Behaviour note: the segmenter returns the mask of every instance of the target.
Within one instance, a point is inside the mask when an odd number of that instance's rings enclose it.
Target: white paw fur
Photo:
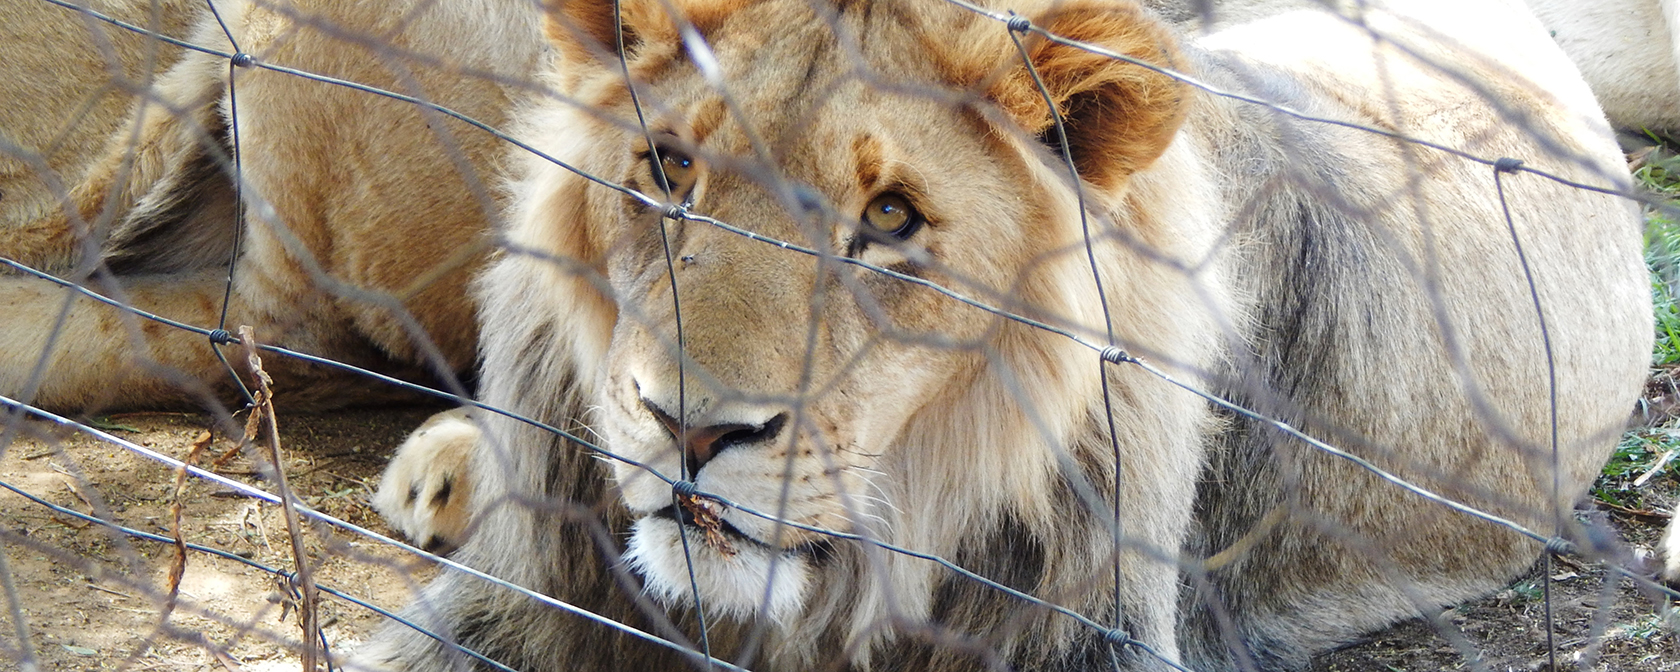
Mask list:
[[[468,408],[463,407],[433,415],[404,441],[383,473],[379,487],[372,499],[372,505],[387,521],[389,525],[426,550],[441,553],[457,548],[464,542],[471,518],[471,480],[468,472],[470,455],[480,440],[481,430],[471,419]]]
[[[1676,506],[1675,515],[1671,520],[1661,544],[1664,565],[1661,578],[1672,584],[1680,585],[1680,506]]]

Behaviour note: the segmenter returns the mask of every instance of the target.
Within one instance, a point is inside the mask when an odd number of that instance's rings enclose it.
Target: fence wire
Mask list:
[[[0,248],[0,263],[18,277],[64,289],[63,301],[40,354],[29,359],[18,397],[0,396],[6,410],[0,451],[14,465],[0,474],[0,486],[30,502],[27,508],[7,507],[10,530],[0,531],[0,573],[15,641],[0,647],[0,654],[22,670],[95,668],[108,662],[126,670],[180,667],[195,649],[203,654],[191,663],[205,669],[356,669],[345,644],[372,636],[378,619],[390,619],[437,642],[460,664],[519,670],[517,662],[501,661],[462,642],[493,624],[449,623],[444,611],[455,607],[441,594],[420,591],[420,579],[441,570],[452,580],[482,581],[574,619],[576,629],[603,629],[677,652],[697,669],[753,669],[777,624],[759,618],[731,658],[713,647],[714,613],[703,598],[694,547],[729,548],[729,542],[694,538],[700,529],[716,533],[701,517],[721,509],[765,522],[781,549],[784,535],[805,534],[831,554],[836,543],[856,545],[875,572],[889,572],[886,555],[936,566],[953,578],[1087,631],[1101,644],[1092,669],[1189,669],[1175,647],[1132,631],[1121,607],[1127,578],[1121,557],[1131,554],[1173,570],[1194,590],[1235,556],[1222,552],[1205,558],[1130,535],[1121,505],[1127,474],[1110,381],[1131,371],[1194,396],[1231,417],[1282,434],[1300,445],[1358,468],[1405,495],[1499,527],[1530,541],[1535,554],[1545,557],[1538,583],[1544,594],[1545,653],[1550,669],[1560,669],[1559,649],[1574,649],[1570,663],[1593,670],[1603,645],[1612,638],[1608,605],[1602,605],[1582,640],[1559,646],[1553,621],[1554,560],[1585,574],[1588,565],[1601,567],[1605,600],[1626,583],[1654,599],[1680,598],[1680,592],[1652,579],[1616,532],[1568,511],[1500,513],[1513,505],[1496,492],[1472,492],[1487,505],[1474,505],[1395,471],[1466,488],[1457,474],[1431,472],[1375,437],[1347,436],[1339,427],[1318,428],[1327,434],[1315,436],[1284,418],[1313,419],[1278,399],[1233,397],[1224,391],[1252,392],[1219,372],[1127,340],[1110,313],[1110,293],[1097,250],[1105,246],[1126,250],[1187,278],[1206,274],[1214,259],[1184,260],[1159,252],[1116,222],[1086,191],[1090,187],[1076,164],[1064,112],[1034,65],[1031,49],[1052,43],[1113,61],[1125,61],[1205,93],[1310,124],[1333,126],[1434,153],[1435,158],[1416,158],[1419,174],[1437,161],[1468,161],[1487,167],[1523,275],[1542,342],[1550,425],[1543,440],[1510,425],[1488,393],[1465,374],[1465,391],[1481,418],[1511,450],[1522,452],[1536,472],[1547,474],[1555,503],[1560,487],[1557,365],[1547,311],[1508,204],[1507,180],[1529,178],[1642,203],[1658,213],[1676,214],[1665,199],[1635,188],[1616,172],[1558,144],[1539,122],[1500,105],[1495,87],[1464,75],[1454,64],[1433,63],[1414,46],[1365,23],[1357,11],[1343,18],[1373,35],[1375,43],[1439,68],[1468,88],[1485,94],[1503,116],[1502,123],[1527,130],[1549,157],[1592,175],[1594,182],[1531,166],[1532,158],[1481,155],[1427,138],[1418,130],[1378,127],[1296,109],[1293,105],[1226,88],[1156,63],[1055,33],[1012,11],[999,11],[960,0],[926,0],[922,11],[965,11],[995,23],[999,35],[1006,36],[1049,113],[1050,144],[1057,151],[1055,178],[1073,194],[1082,232],[1078,246],[1051,255],[1082,255],[1099,298],[1102,325],[1081,324],[1074,316],[1046,314],[989,281],[965,275],[912,248],[902,248],[912,264],[874,264],[833,243],[820,231],[854,216],[779,168],[781,160],[755,128],[700,26],[673,4],[659,3],[672,16],[686,57],[723,102],[724,115],[738,120],[747,136],[750,156],[707,155],[692,138],[657,140],[652,121],[669,115],[668,101],[645,99],[646,75],[632,72],[618,1],[610,4],[617,44],[606,46],[621,70],[635,118],[622,118],[556,91],[555,81],[507,76],[502,72],[431,55],[404,38],[403,31],[422,24],[428,11],[448,11],[448,0],[395,8],[389,26],[336,26],[319,9],[300,4],[132,2],[107,12],[65,0],[21,0],[60,12],[64,34],[89,40],[109,66],[111,82],[99,94],[121,91],[138,103],[130,130],[114,137],[138,139],[149,113],[187,119],[188,132],[207,148],[199,180],[226,177],[234,195],[226,218],[225,278],[212,325],[190,323],[142,307],[145,290],[119,271],[125,261],[104,256],[100,238],[122,231],[124,208],[137,210],[167,206],[120,193],[125,176],[111,181],[112,190],[93,214],[77,206],[74,180],[52,165],[54,148],[31,147],[0,129],[0,154],[40,177],[74,238],[81,259],[58,265],[24,261],[31,250]],[[845,439],[808,414],[807,401],[836,391],[832,384],[817,380],[813,355],[821,338],[822,287],[830,278],[854,298],[865,297],[859,281],[839,272],[849,268],[899,285],[927,291],[1026,329],[1055,335],[1088,354],[1099,381],[1113,466],[1108,483],[1094,482],[1069,447],[1060,447],[1057,476],[1066,483],[1070,516],[1090,516],[1112,540],[1103,562],[1112,564],[1111,605],[1036,592],[1009,577],[987,576],[973,568],[975,559],[890,542],[864,501],[883,501],[878,493],[847,491],[834,450],[818,452],[844,506],[843,525],[815,525],[792,514],[795,441],[803,432],[831,444]],[[444,285],[443,276],[469,266],[476,253],[541,263],[557,275],[615,296],[614,277],[582,260],[556,257],[531,241],[510,238],[489,224],[508,198],[491,186],[501,178],[478,172],[489,164],[465,149],[474,133],[494,138],[498,151],[525,153],[622,196],[657,221],[663,279],[668,284],[675,331],[670,336],[655,335],[676,370],[676,411],[667,424],[680,452],[694,431],[688,391],[697,387],[717,398],[784,403],[794,411],[787,424],[780,492],[770,510],[699,486],[698,465],[680,455],[674,471],[617,452],[588,425],[599,421],[598,410],[560,420],[476,400],[470,392],[476,381],[440,334],[405,306],[414,296]],[[364,502],[370,479],[332,475],[352,487],[294,493],[286,477],[302,464],[278,450],[287,427],[310,427],[311,415],[276,414],[272,404],[286,404],[289,387],[281,383],[269,398],[264,367],[310,382],[356,379],[369,387],[345,386],[343,398],[315,405],[354,404],[361,389],[397,390],[411,404],[418,396],[441,398],[549,435],[559,450],[579,450],[603,462],[634,469],[635,477],[618,477],[619,489],[637,488],[637,478],[658,480],[668,488],[686,570],[688,590],[677,605],[659,606],[638,588],[636,576],[617,559],[625,552],[624,530],[606,521],[620,514],[589,502],[529,500],[520,493],[474,493],[477,514],[467,526],[470,535],[498,510],[524,510],[582,526],[634,606],[604,614],[550,595],[553,577],[502,577],[370,530],[378,524]],[[307,232],[291,229],[277,203],[290,197],[247,179],[246,167],[255,154],[249,142],[272,146],[273,140],[242,135],[241,117],[269,113],[241,94],[243,78],[259,71],[413,106],[485,221],[484,241],[440,262],[418,279],[381,290],[335,276],[332,259],[316,258]],[[692,370],[688,353],[696,346],[684,333],[683,301],[694,301],[694,291],[678,283],[678,267],[688,263],[674,245],[694,224],[817,261],[818,287],[811,289],[797,389],[787,398],[755,399],[751,393],[724,388],[704,371]],[[183,460],[116,434],[155,435],[121,423],[153,421],[148,415],[75,420],[31,401],[53,385],[55,359],[77,354],[76,340],[89,337],[69,327],[75,303],[84,299],[119,309],[102,336],[128,340],[144,371],[185,391],[173,394],[177,406],[198,406],[208,410],[194,422],[212,428],[227,451],[208,468],[191,463],[212,440],[209,435]],[[271,231],[287,258],[324,297],[385,310],[392,317],[384,327],[407,338],[412,353],[356,353],[354,357],[312,355],[309,350],[339,348],[340,343],[306,342],[299,348],[259,342],[269,336],[283,340],[295,324],[261,325],[243,343],[254,352],[245,369],[221,349],[242,343],[230,318],[238,288],[264,281],[244,276],[251,243],[245,239],[255,222]],[[518,135],[433,98],[419,73],[429,69],[507,89],[544,103],[565,105],[605,124],[635,133],[643,142],[654,171],[653,191],[569,164]],[[271,19],[370,50],[396,83],[383,86],[272,62],[242,48],[232,24],[266,11]],[[684,160],[728,166],[759,184],[794,213],[803,241],[756,232],[752,227],[707,215],[693,192],[676,191]],[[216,104],[222,128],[194,116],[180,101],[153,86],[166,69],[156,63],[137,80],[115,52],[121,40],[142,39],[153,50],[166,44],[225,70]],[[114,502],[136,500],[121,489],[143,487],[144,476],[107,482],[113,471],[98,464],[101,450],[93,445],[121,448],[144,461],[201,481],[210,495],[188,498],[182,486],[172,489],[174,519],[169,526],[147,517],[167,535],[143,529]],[[42,621],[60,616],[47,603],[55,565],[83,574],[89,587],[143,608],[118,608],[156,619],[145,631],[115,638],[106,632],[80,631],[74,622]],[[992,670],[1009,668],[1011,650],[987,633],[966,633],[894,612],[891,604],[877,628],[919,638],[953,655],[972,655]],[[187,552],[245,566],[277,579],[278,624],[272,607],[250,614],[234,603],[249,596],[193,596],[183,582],[226,574],[218,566],[189,561]],[[267,551],[234,552],[204,527],[205,539],[188,542],[181,516],[217,516],[226,512],[212,497],[265,503],[256,515],[257,534],[240,538]],[[152,351],[160,333],[195,333],[228,375],[219,381],[200,380]],[[1477,646],[1423,593],[1405,594],[1472,669],[1493,669]],[[890,318],[874,314],[868,349],[892,346],[985,350],[964,340],[899,331]],[[511,467],[518,432],[485,434],[478,468],[498,460]],[[1009,387],[1050,447],[1061,444],[1034,401],[1034,389],[1016,381]],[[372,616],[322,617],[326,607],[315,603],[317,584],[321,592]],[[644,329],[661,325],[632,302],[617,305],[620,320]],[[192,19],[196,29],[173,36],[163,25],[168,11],[209,17]],[[1233,643],[1235,669],[1267,669],[1276,662],[1251,659],[1240,641]],[[1366,543],[1331,520],[1308,521],[1353,547]],[[65,490],[52,496],[35,459],[48,458]],[[875,80],[862,65],[851,76],[881,90],[903,93],[904,84]],[[1374,564],[1396,577],[1403,571],[1378,549],[1368,549]],[[770,554],[766,571],[773,577],[790,569],[786,553]],[[160,580],[151,568],[169,545],[174,569]],[[827,5],[811,8],[829,22],[843,44],[857,36],[846,36]],[[935,90],[908,93],[952,105],[972,104]],[[128,153],[118,174],[155,169]],[[1407,270],[1426,287],[1436,270],[1423,263]],[[1440,324],[1451,335],[1443,298],[1431,295]],[[775,578],[766,578],[760,610],[769,614]],[[1517,516],[1554,522],[1553,529],[1535,529],[1514,520]],[[1393,208],[1412,196],[1403,184],[1387,199]],[[1456,367],[1472,355],[1448,343],[1449,357]],[[284,533],[260,529],[270,517],[286,520]],[[245,464],[244,480],[227,476],[228,464]],[[1270,513],[1245,540],[1278,523]],[[336,187],[357,189],[355,168]],[[290,544],[289,552],[274,551],[270,537]],[[1653,641],[1668,637],[1655,625],[1645,636]],[[847,660],[814,662],[844,670]],[[1213,619],[1229,618],[1213,599]],[[416,606],[398,615],[395,606],[413,600]],[[331,515],[323,507],[342,506],[347,515]],[[78,406],[97,409],[99,394]],[[548,27],[550,33],[580,29],[566,25]],[[544,10],[532,4],[521,8],[532,16]],[[246,481],[269,482],[276,494]],[[1402,468],[1387,470],[1376,461],[1391,461]],[[71,609],[90,627],[96,619]],[[276,356],[262,365],[254,353]],[[1005,619],[1002,628],[1026,627]]]

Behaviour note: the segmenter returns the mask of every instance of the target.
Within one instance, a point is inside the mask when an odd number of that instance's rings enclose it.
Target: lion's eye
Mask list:
[[[659,159],[658,168],[652,171],[656,182],[665,192],[680,193],[692,184],[696,171],[696,164],[693,158],[675,150],[662,147],[657,152]]]
[[[862,217],[864,224],[875,232],[901,240],[909,239],[924,223],[923,217],[909,202],[904,196],[896,193],[884,193],[872,200],[865,209]]]

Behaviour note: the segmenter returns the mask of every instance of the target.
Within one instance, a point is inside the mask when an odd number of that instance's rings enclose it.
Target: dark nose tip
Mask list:
[[[760,424],[725,423],[694,427],[683,427],[679,421],[650,400],[642,399],[642,404],[667,430],[682,448],[687,477],[692,478],[707,463],[719,453],[731,447],[768,441],[774,439],[780,432],[786,420],[786,413],[779,414]]]

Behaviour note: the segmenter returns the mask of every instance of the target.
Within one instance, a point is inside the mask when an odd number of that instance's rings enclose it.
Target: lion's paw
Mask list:
[[[407,438],[399,448],[384,472],[378,490],[372,498],[373,507],[396,529],[428,552],[443,553],[458,547],[464,540],[471,517],[469,459],[481,436],[481,429],[471,420],[469,408],[459,408],[433,415]]]
[[[1662,542],[1663,568],[1661,575],[1664,580],[1673,585],[1680,586],[1680,506],[1676,506],[1675,515],[1671,520]]]

